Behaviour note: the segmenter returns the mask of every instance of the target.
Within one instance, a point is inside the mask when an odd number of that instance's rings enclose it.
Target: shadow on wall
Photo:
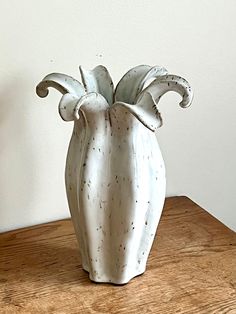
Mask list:
[[[26,215],[30,215],[31,202],[33,198],[35,188],[33,179],[35,170],[34,164],[33,137],[29,123],[31,118],[30,114],[29,97],[24,87],[27,80],[24,73],[24,80],[13,80],[0,84],[0,174],[0,232],[6,231],[6,225],[8,230],[17,227],[14,222],[18,221],[17,216],[19,216],[21,223]]]

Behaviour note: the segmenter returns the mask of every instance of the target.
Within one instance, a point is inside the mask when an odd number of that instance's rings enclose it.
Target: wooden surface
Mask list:
[[[65,220],[6,233],[0,235],[0,313],[77,313],[159,313],[163,314],[180,313],[187,313],[191,314],[204,313],[208,314],[215,313],[236,313],[236,234],[227,228],[187,198],[183,197],[174,197],[166,200],[164,211],[148,263],[147,270],[144,275],[134,278],[129,284],[122,286],[117,286],[106,284],[96,284],[89,281],[87,273],[82,270],[75,237],[71,221]]]

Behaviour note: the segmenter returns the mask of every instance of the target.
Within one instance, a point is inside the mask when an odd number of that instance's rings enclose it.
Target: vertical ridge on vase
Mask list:
[[[80,191],[79,199],[81,208],[84,214],[84,224],[80,227],[86,234],[88,245],[87,247],[90,278],[95,281],[99,281],[103,270],[103,265],[110,259],[104,257],[106,250],[103,249],[106,241],[104,235],[107,231],[103,229],[108,225],[104,221],[105,212],[104,207],[107,201],[107,194],[108,192],[106,184],[109,180],[109,154],[108,154],[110,143],[108,134],[111,133],[109,123],[107,119],[107,111],[98,111],[100,112],[90,113],[86,112],[87,128],[84,150],[84,155],[80,173],[82,183],[83,191]]]
[[[81,256],[82,260],[82,265],[85,270],[89,269],[88,268],[88,263],[86,238],[84,234],[82,227],[84,223],[83,212],[80,205],[78,189],[82,189],[81,178],[80,174],[81,164],[83,160],[84,149],[86,133],[86,121],[82,118],[73,124],[74,126],[68,150],[66,162],[65,178],[65,182],[66,188],[69,207],[71,214],[76,235],[79,243]]]

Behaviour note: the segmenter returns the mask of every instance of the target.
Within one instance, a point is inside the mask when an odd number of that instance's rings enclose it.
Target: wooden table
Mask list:
[[[89,281],[87,273],[82,270],[76,241],[71,221],[64,220],[5,233],[0,235],[0,313],[61,313],[153,313],[169,314],[176,313],[187,313],[191,314],[202,313],[211,314],[236,313],[236,234],[230,230],[186,197],[174,197],[166,200],[164,211],[148,263],[147,271],[144,275],[134,278],[128,285],[118,286],[106,284],[96,284]]]

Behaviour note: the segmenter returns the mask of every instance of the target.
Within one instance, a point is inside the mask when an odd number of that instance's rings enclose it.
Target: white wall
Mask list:
[[[235,190],[236,97],[235,88],[235,62],[236,50],[235,37],[236,21],[235,16],[236,4],[234,0],[197,1],[193,0],[137,1],[74,0],[28,1],[9,0],[0,2],[0,170],[0,232],[16,228],[68,217],[69,213],[64,188],[64,168],[66,152],[72,125],[61,121],[57,112],[59,93],[52,91],[47,99],[39,99],[35,93],[35,86],[45,74],[55,71],[62,72],[78,77],[77,65],[81,64],[89,68],[102,64],[108,67],[115,82],[131,67],[139,64],[162,65],[168,68],[170,72],[181,75],[190,81],[195,91],[195,98],[191,108],[184,110],[178,107],[179,95],[167,94],[160,105],[160,110],[164,119],[164,126],[158,132],[158,137],[166,163],[168,178],[168,195],[187,195],[232,228],[236,229]]]

